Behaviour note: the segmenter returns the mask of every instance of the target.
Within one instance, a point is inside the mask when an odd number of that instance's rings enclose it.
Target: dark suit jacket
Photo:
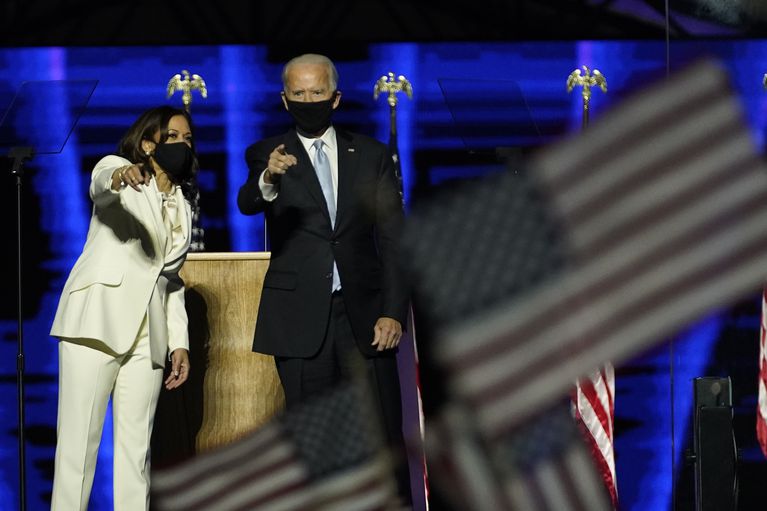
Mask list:
[[[362,353],[371,356],[379,355],[372,346],[374,324],[379,317],[386,316],[405,324],[409,298],[404,278],[398,266],[398,246],[404,217],[392,160],[386,146],[370,137],[346,132],[336,128],[338,157],[338,189],[336,227],[332,230],[324,197],[309,157],[295,131],[260,141],[247,148],[245,156],[250,171],[248,181],[239,189],[238,206],[243,214],[250,215],[265,212],[271,252],[271,262],[265,278],[253,347],[254,351],[282,357],[310,357],[318,351],[326,330],[331,299],[332,263],[335,258],[340,276],[344,299],[355,337]],[[258,184],[259,177],[267,166],[269,154],[280,144],[299,161],[280,178],[277,198],[273,202],[264,201]]]

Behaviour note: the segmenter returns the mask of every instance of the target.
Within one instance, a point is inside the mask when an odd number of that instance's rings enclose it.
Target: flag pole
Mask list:
[[[378,99],[379,95],[383,94],[387,94],[387,102],[390,108],[390,135],[389,144],[394,162],[395,173],[398,181],[400,195],[404,202],[404,194],[400,162],[397,147],[397,132],[396,109],[398,102],[397,93],[404,92],[412,101],[413,92],[411,83],[403,75],[399,75],[396,80],[393,71],[380,77],[375,83],[373,96],[374,100]]]
[[[378,79],[374,86],[373,99],[377,100],[381,94],[385,94],[390,111],[389,149],[393,160],[395,173],[398,183],[400,198],[404,207],[404,191],[400,160],[397,141],[397,128],[396,107],[398,103],[398,93],[403,92],[412,100],[413,91],[411,82],[403,75],[396,76],[392,71]],[[419,364],[414,316],[411,303],[409,309],[407,330],[412,340],[416,378],[416,387],[420,437],[422,446],[425,438],[425,420],[423,410],[419,368]],[[428,476],[425,455],[422,454],[421,460],[422,464],[422,472],[425,502],[426,509],[429,509],[429,491]]]
[[[605,77],[596,68],[592,72],[586,65],[582,66],[583,74],[579,68],[575,70],[568,76],[567,83],[567,89],[568,93],[572,91],[574,87],[581,86],[582,88],[583,111],[582,122],[582,128],[587,128],[589,121],[589,114],[591,94],[591,87],[598,86],[603,92],[607,93],[607,83]]]
[[[187,70],[182,70],[182,72],[173,76],[169,81],[166,90],[168,100],[177,91],[182,91],[182,101],[185,111],[189,113],[193,97],[191,92],[195,90],[199,92],[202,98],[207,98],[207,87],[203,78],[197,74],[192,74]]]
[[[206,84],[202,76],[195,73],[191,73],[187,70],[180,71],[182,72],[171,77],[166,87],[167,99],[170,99],[175,93],[180,91],[182,94],[182,101],[184,110],[190,115],[191,105],[193,97],[192,91],[197,91],[203,99],[207,98],[208,93]],[[205,251],[204,234],[204,230],[200,225],[200,196],[198,189],[195,199],[195,206],[192,212],[192,238],[190,248],[190,252],[200,252]],[[264,250],[266,250],[266,224],[264,230]]]
[[[614,508],[618,503],[614,456],[614,370],[612,363],[608,361],[601,368],[594,371],[588,376],[576,381],[573,396],[573,405],[576,419],[584,433],[595,463],[609,493]],[[607,84],[605,76],[597,69],[591,70],[585,65],[571,72],[567,80],[567,90],[569,94],[576,87],[582,87],[582,129],[587,129],[589,122],[591,87],[598,87],[606,94]],[[585,395],[599,396],[598,403],[591,403]],[[607,425],[607,431],[602,431],[605,424]]]

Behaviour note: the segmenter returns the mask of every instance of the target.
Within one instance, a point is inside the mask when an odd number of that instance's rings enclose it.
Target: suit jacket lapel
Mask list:
[[[288,170],[288,174],[295,175],[299,181],[303,183],[307,188],[310,194],[318,204],[329,224],[330,218],[327,206],[323,192],[315,171],[309,156],[295,131],[290,131],[286,137],[285,142],[285,149],[288,154],[292,154],[297,157],[298,162],[294,168]]]
[[[358,155],[351,135],[336,128],[336,133],[338,157],[338,188],[336,222],[335,225],[337,230],[344,219],[344,215],[347,210],[351,199],[353,183],[357,173]]]
[[[152,219],[154,224],[154,228],[150,230],[154,235],[159,250],[162,251],[165,246],[167,236],[165,230],[162,218],[162,207],[161,202],[158,198],[159,190],[156,184],[156,180],[152,178],[147,186],[143,188],[142,192],[149,208],[152,212]]]
[[[191,222],[191,206],[186,200],[180,187],[176,187],[174,198],[176,205],[176,222],[173,226],[174,235],[170,232],[171,238],[166,241],[174,244],[178,246],[171,246],[171,251],[166,257],[166,263],[176,261],[188,251],[191,241],[191,234],[190,230]],[[175,237],[180,237],[181,242]]]

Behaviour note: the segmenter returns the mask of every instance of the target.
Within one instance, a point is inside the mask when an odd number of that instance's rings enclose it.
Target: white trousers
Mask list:
[[[118,356],[98,341],[87,339],[62,339],[59,343],[59,388],[57,438],[54,480],[51,509],[59,511],[87,510],[94,477],[96,460],[109,398],[112,396],[114,439],[114,510],[148,510],[150,467],[149,452],[154,415],[162,383],[163,370],[152,366],[146,317],[136,341],[128,353]]]

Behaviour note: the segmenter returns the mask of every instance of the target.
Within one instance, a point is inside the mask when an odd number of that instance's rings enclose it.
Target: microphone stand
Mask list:
[[[18,397],[18,439],[19,461],[19,510],[26,511],[25,447],[24,389],[24,357],[23,334],[22,269],[22,180],[24,173],[23,165],[25,161],[31,159],[34,154],[34,149],[30,147],[12,147],[8,156],[13,160],[11,174],[16,177],[17,197],[17,277],[18,323],[17,381]]]

